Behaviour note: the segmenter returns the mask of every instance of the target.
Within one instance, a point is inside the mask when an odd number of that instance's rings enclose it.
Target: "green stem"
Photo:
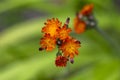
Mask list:
[[[112,39],[111,38],[111,37],[106,34],[103,30],[98,27],[93,28],[102,36],[104,37],[104,40],[105,38],[110,45],[115,51],[114,52],[120,53],[120,46]],[[120,54],[119,55],[120,57]]]

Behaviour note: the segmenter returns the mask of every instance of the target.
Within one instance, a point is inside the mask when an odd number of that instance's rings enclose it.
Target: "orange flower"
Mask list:
[[[78,54],[78,49],[80,46],[80,42],[75,39],[71,38],[70,38],[66,39],[66,41],[60,46],[60,50],[62,50],[64,56],[67,57],[74,58],[75,53],[77,56]]]
[[[64,24],[64,25],[58,32],[58,34],[59,32],[58,37],[60,40],[64,40],[69,37],[69,33],[72,31],[69,27],[68,29],[66,24]]]
[[[77,16],[74,20],[74,28],[75,32],[79,34],[84,32],[86,28],[86,25],[84,21],[81,21]]]
[[[45,50],[48,51],[52,51],[55,47],[57,43],[58,48],[58,52],[56,53],[56,57],[57,56],[55,61],[55,65],[59,67],[65,67],[67,65],[67,61],[70,61],[73,65],[74,61],[74,55],[78,55],[78,48],[79,48],[81,43],[79,42],[81,41],[78,41],[70,36],[69,35],[72,30],[69,28],[68,27],[68,23],[69,25],[70,18],[67,18],[65,23],[62,27],[62,23],[56,18],[57,19],[51,18],[53,19],[48,19],[46,23],[45,22],[45,26],[42,28],[42,32],[44,33],[43,39],[42,37],[40,41],[40,44],[41,48],[40,46],[39,51]],[[75,20],[75,25],[74,23],[76,31],[76,32],[80,33],[80,32],[84,31],[84,27],[87,25],[84,25],[83,21],[79,20],[78,15],[77,18]]]
[[[56,37],[58,33],[57,30],[59,30],[59,28],[60,28],[62,23],[56,18],[57,19],[51,18],[53,19],[48,19],[46,23],[45,22],[45,26],[42,28],[42,32],[49,34],[50,34],[51,37]]]
[[[91,4],[88,4],[87,6],[86,4],[80,12],[80,14],[84,15],[88,15],[92,13],[93,7],[95,5]]]
[[[54,49],[55,48],[56,40],[56,39],[52,37],[48,34],[45,34],[43,38],[41,38],[40,45],[41,43],[41,48],[43,49],[47,49],[45,50],[50,51]]]
[[[55,65],[61,67],[65,67],[67,63],[68,59],[66,57],[62,56],[58,55],[60,56],[57,56],[55,61]]]

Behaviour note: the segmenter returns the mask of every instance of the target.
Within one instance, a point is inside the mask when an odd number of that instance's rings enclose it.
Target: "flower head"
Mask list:
[[[91,26],[91,22],[93,18],[91,15],[92,15],[93,5],[94,4],[88,4],[90,5],[85,5],[81,11],[79,12],[74,20],[74,28],[75,32],[79,34],[85,32],[85,30],[89,27],[87,26]],[[94,26],[94,25],[93,24],[93,26]]]
[[[84,32],[86,28],[86,26],[85,22],[81,20],[77,17],[74,19],[74,28],[75,32],[79,34]]]
[[[62,50],[64,56],[67,57],[74,58],[75,53],[77,56],[78,54],[78,49],[80,46],[80,42],[75,39],[71,38],[70,38],[66,39],[66,41],[60,46],[60,50]]]
[[[56,37],[58,33],[57,29],[58,30],[59,30],[61,26],[62,23],[56,18],[57,19],[51,18],[53,19],[48,19],[46,23],[45,22],[45,26],[42,28],[42,32],[49,34],[50,34],[51,37]]]
[[[64,25],[58,32],[58,34],[59,32],[58,37],[60,40],[64,40],[69,37],[69,33],[72,31],[69,27],[68,29],[66,24],[64,24]]]
[[[86,4],[80,12],[80,14],[84,15],[88,15],[92,13],[93,8],[93,4],[88,4],[87,6]]]
[[[42,49],[47,49],[45,50],[50,51],[54,49],[55,48],[56,40],[55,38],[50,36],[49,34],[45,34],[43,38],[41,38],[40,44]]]
[[[60,55],[58,56],[57,56],[55,61],[55,65],[61,67],[65,67],[67,64],[68,59],[65,57]]]
[[[48,51],[52,51],[55,47],[57,44],[58,48],[58,52],[56,53],[56,57],[57,56],[55,61],[55,65],[59,67],[65,67],[67,65],[67,61],[69,61],[69,59],[72,64],[74,63],[74,59],[73,59],[75,54],[78,55],[78,49],[80,46],[80,42],[73,38],[69,35],[72,30],[68,27],[68,26],[70,19],[71,18],[67,18],[66,21],[63,26],[62,26],[60,21],[56,18],[57,19],[51,18],[53,19],[48,19],[46,23],[45,24],[45,25],[42,29],[43,34],[44,32],[44,36],[41,38],[40,43],[41,48],[40,46],[39,51],[45,50]],[[74,21],[76,21],[75,24],[75,26],[79,25],[80,27],[82,22],[82,20],[81,22],[78,18]],[[79,28],[79,27],[75,27],[76,30],[80,29]],[[81,28],[80,32],[82,32],[83,31]],[[83,27],[85,26],[83,25],[82,25]],[[79,32],[78,30],[77,32],[79,33]]]

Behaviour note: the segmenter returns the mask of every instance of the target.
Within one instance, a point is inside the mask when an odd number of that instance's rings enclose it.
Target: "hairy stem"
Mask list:
[[[107,40],[107,41],[114,50],[114,52],[120,53],[120,46],[112,39],[111,38],[111,37],[106,34],[103,30],[98,27],[93,28],[102,36],[105,37],[103,38]],[[119,55],[120,57],[120,54]]]

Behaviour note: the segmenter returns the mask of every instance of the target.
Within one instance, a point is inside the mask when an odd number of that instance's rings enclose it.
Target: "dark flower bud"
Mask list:
[[[81,42],[77,40],[76,43],[81,44]]]
[[[69,16],[66,20],[65,24],[64,24],[68,29],[68,25],[70,21],[70,20]]]
[[[70,20],[69,16],[66,20],[66,24],[68,25],[70,21]]]
[[[70,61],[73,65],[74,62],[74,59],[70,59]]]
[[[41,47],[40,46],[39,51],[45,50]]]
[[[56,43],[59,47],[62,43],[62,40],[58,39],[56,42]]]

